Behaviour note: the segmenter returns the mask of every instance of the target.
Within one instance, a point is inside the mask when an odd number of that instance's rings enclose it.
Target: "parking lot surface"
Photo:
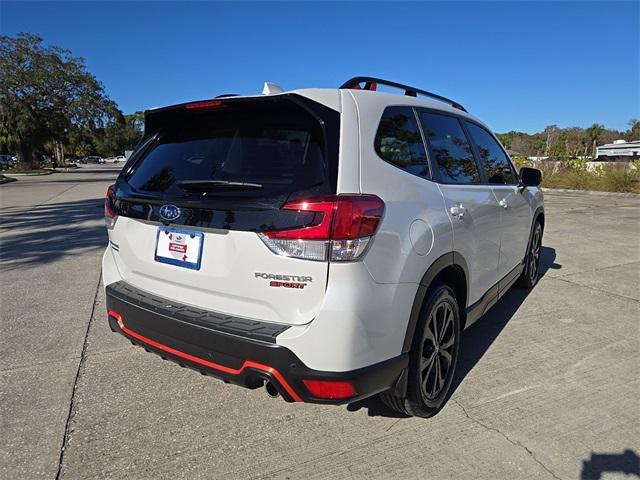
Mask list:
[[[0,372],[0,479],[164,478],[306,478],[385,478],[522,479],[631,478],[625,474],[639,473],[640,448],[640,198],[548,192],[541,282],[530,292],[511,290],[485,317],[465,332],[453,396],[439,415],[431,419],[400,418],[373,399],[342,407],[287,403],[267,396],[262,389],[251,391],[227,385],[144,352],[108,329],[100,273],[100,259],[107,240],[102,223],[102,197],[117,173],[110,168],[29,177],[0,187],[0,269],[1,307]]]

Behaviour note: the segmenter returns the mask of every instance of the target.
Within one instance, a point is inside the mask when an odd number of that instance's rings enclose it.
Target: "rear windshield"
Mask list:
[[[238,102],[203,111],[181,112],[161,129],[158,139],[132,169],[126,181],[134,190],[182,196],[196,194],[184,185],[190,182],[215,181],[250,183],[254,188],[238,188],[232,192],[219,187],[207,191],[207,195],[241,195],[258,196],[288,193],[328,186],[328,170],[321,124],[303,108],[291,102]]]

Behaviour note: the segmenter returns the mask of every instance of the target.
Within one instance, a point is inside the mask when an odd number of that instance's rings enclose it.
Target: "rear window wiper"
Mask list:
[[[233,190],[237,191],[248,190],[255,190],[262,189],[263,185],[261,184],[245,182],[238,182],[222,180],[186,180],[176,183],[180,188],[187,191],[205,192],[214,191],[224,191]]]

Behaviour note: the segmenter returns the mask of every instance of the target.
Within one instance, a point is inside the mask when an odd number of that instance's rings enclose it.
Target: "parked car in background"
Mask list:
[[[17,163],[17,157],[7,154],[3,154],[1,155],[0,156],[0,168],[3,169],[7,169],[15,167]]]
[[[83,164],[104,164],[106,160],[101,157],[97,156],[88,156],[83,158],[79,159],[78,163]]]
[[[536,285],[545,222],[540,170],[524,167],[518,172],[504,149],[489,128],[453,100],[413,87],[371,77],[357,77],[334,89],[301,89],[286,92],[267,83],[263,95],[217,98],[146,111],[145,136],[105,198],[105,216],[109,237],[102,270],[110,328],[148,350],[206,374],[249,388],[264,386],[270,395],[297,402],[344,403],[379,394],[388,405],[402,414],[429,417],[438,412],[449,396],[464,329],[481,317],[514,283],[526,289]],[[377,91],[379,85],[402,90],[403,96]]]
[[[121,155],[122,156],[117,156],[109,157],[105,159],[105,163],[116,163],[125,162],[126,160],[125,156]]]
[[[40,155],[39,158],[38,156],[40,168],[46,169],[44,168],[53,168],[54,166],[54,162],[52,157],[45,155]]]

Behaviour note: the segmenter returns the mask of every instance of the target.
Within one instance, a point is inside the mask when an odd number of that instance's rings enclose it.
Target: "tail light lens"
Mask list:
[[[110,185],[107,189],[105,198],[104,202],[104,206],[105,222],[107,229],[111,229],[115,226],[118,216],[115,210],[114,211],[113,203],[115,199],[115,185]]]
[[[286,230],[265,231],[259,234],[261,238],[270,250],[279,255],[310,260],[340,262],[357,260],[362,257],[371,238],[376,232],[384,211],[384,202],[376,195],[352,194],[342,194],[319,197],[300,201],[288,202],[282,209],[316,213],[316,220],[309,226]]]

